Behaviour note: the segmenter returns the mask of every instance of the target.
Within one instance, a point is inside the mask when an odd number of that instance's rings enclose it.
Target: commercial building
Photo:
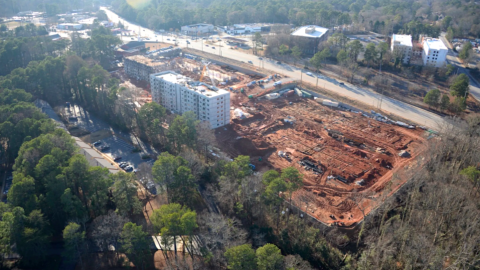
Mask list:
[[[183,26],[181,28],[181,32],[182,34],[191,35],[202,35],[208,33],[210,33],[214,31],[214,26],[211,24],[193,24],[195,25],[191,25]]]
[[[57,24],[57,29],[64,30],[80,30],[84,27],[83,26],[82,24],[68,23]]]
[[[408,64],[412,55],[413,46],[412,41],[412,36],[410,35],[398,35],[394,34],[392,37],[391,44],[391,51],[394,52],[401,53],[402,55],[402,61],[404,64]]]
[[[211,86],[204,83],[198,82],[172,71],[167,71],[150,75],[150,80],[152,96],[152,100],[160,104],[175,113],[183,114],[188,111],[193,111],[196,115],[198,120],[210,122],[210,128],[217,128],[229,124],[230,120],[230,94],[228,91]]]
[[[150,74],[156,73],[160,71],[162,67],[166,66],[166,63],[140,55],[135,55],[133,56],[129,56],[124,59],[124,69],[126,74],[130,77],[140,80],[149,81]]]
[[[440,39],[425,37],[422,40],[423,48],[422,57],[423,61],[423,65],[428,66],[438,67],[442,67],[446,65],[446,58],[448,51],[448,49]]]
[[[235,24],[232,26],[225,26],[224,28],[226,33],[229,34],[233,35],[240,34],[249,34],[259,32],[269,32],[271,28],[271,24],[252,23],[250,24]]]
[[[75,145],[77,146],[79,150],[79,154],[83,155],[86,159],[88,162],[90,166],[99,166],[108,169],[110,173],[117,173],[120,171],[118,167],[111,162],[106,159],[98,152],[89,145],[82,141],[80,138],[72,136],[72,137],[75,141]]]
[[[290,34],[295,38],[294,42],[300,47],[305,54],[310,55],[315,54],[318,50],[318,46],[320,42],[327,40],[328,36],[329,29],[320,26],[312,25],[303,26],[298,28]]]

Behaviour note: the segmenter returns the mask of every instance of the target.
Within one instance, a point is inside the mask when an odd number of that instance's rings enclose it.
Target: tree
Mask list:
[[[453,42],[452,41],[454,37],[454,32],[452,27],[448,27],[447,32],[445,36],[445,37],[449,42]]]
[[[282,269],[284,260],[280,250],[278,247],[272,244],[267,244],[262,247],[258,248],[256,252],[258,270],[273,270]]]
[[[288,183],[288,190],[290,194],[290,202],[291,204],[292,196],[293,192],[303,187],[303,177],[295,167],[289,167],[282,169],[282,173],[281,176],[282,180],[283,180]]]
[[[256,270],[257,268],[256,253],[249,244],[245,244],[230,248],[225,252],[225,256],[227,260],[228,269],[235,270]]]
[[[183,240],[182,235],[187,235],[191,236],[193,234],[193,230],[197,228],[196,217],[196,213],[188,208],[177,203],[171,203],[167,205],[162,205],[159,209],[155,209],[151,217],[151,221],[153,225],[156,232],[161,234],[162,238],[166,240],[169,237],[173,237],[173,241],[176,261],[177,261],[177,237],[179,237]],[[191,250],[190,253],[193,257],[193,253]]]
[[[114,183],[112,191],[113,200],[116,206],[116,210],[120,215],[124,216],[131,212],[136,214],[141,212],[142,208],[141,202],[139,200],[137,194],[137,185],[135,181],[135,175],[128,173],[120,172],[115,174],[111,174],[112,179]]]
[[[321,66],[323,61],[324,63],[325,59],[331,56],[330,50],[328,47],[317,53],[310,59],[310,63],[318,70]]]
[[[368,43],[368,44],[366,47],[364,54],[364,58],[365,60],[368,64],[368,66],[378,58],[378,53],[377,51],[374,43]]]
[[[70,222],[63,231],[63,238],[65,242],[64,246],[65,250],[64,252],[67,257],[71,260],[78,258],[83,270],[82,254],[84,250],[85,232],[82,232],[79,224],[72,222]]]
[[[292,56],[293,56],[295,60],[300,60],[303,54],[302,50],[297,46],[294,46],[292,49]]]
[[[478,168],[474,166],[469,166],[461,171],[460,174],[466,176],[476,187],[478,184],[478,182],[480,178],[480,170],[476,169]]]
[[[281,44],[279,48],[279,54],[282,55],[286,55],[290,53],[290,50],[288,46],[284,44]]]
[[[108,195],[110,188],[113,184],[112,180],[109,176],[109,172],[107,168],[95,167],[90,167],[88,171],[89,172],[89,176],[92,180],[89,185],[88,190],[87,197],[90,204],[90,208],[94,213],[96,217],[104,213],[107,207],[107,204],[109,200]]]
[[[262,176],[262,181],[265,186],[267,186],[274,180],[280,177],[280,174],[275,170],[271,170],[264,172]]]
[[[343,50],[340,50],[337,54],[336,59],[337,57],[337,62],[341,64],[342,63],[343,63],[348,59],[348,55],[346,51],[342,49]]]
[[[458,56],[462,61],[468,65],[470,59],[473,55],[473,48],[472,44],[468,41],[465,43],[464,43],[458,55]]]
[[[177,168],[175,175],[175,181],[170,185],[170,189],[172,202],[176,202],[190,206],[193,206],[193,203],[196,198],[197,191],[195,179],[191,172],[190,168],[185,166],[181,166]]]
[[[381,66],[386,55],[389,49],[388,43],[384,42],[380,42],[377,46],[376,48],[378,57],[378,61],[380,62],[380,66],[379,68],[381,72]]]
[[[463,74],[461,74],[455,78],[450,86],[451,93],[453,96],[460,97],[467,97],[468,95],[469,89],[469,85],[470,81],[467,75],[462,73]]]
[[[449,95],[443,94],[440,103],[440,108],[443,110],[447,110],[450,105],[450,98],[447,96]]]
[[[96,245],[104,252],[108,252],[110,244],[116,247],[119,241],[122,230],[124,226],[128,221],[128,219],[119,215],[113,211],[109,211],[108,214],[99,216],[93,220],[91,225],[92,231],[91,236]]]
[[[253,44],[254,54],[257,54],[258,49],[262,49],[263,47],[263,38],[260,32],[256,32],[252,40]]]
[[[155,139],[159,136],[163,136],[163,130],[162,123],[166,114],[166,109],[160,105],[155,102],[151,102],[146,104],[141,107],[138,113],[138,117],[139,125],[140,129],[145,133],[152,142],[156,143],[159,141]]]
[[[161,189],[167,193],[167,202],[172,195],[169,193],[169,189],[175,181],[175,176],[178,168],[181,166],[186,164],[186,161],[181,157],[176,157],[172,155],[167,152],[163,152],[157,159],[154,164],[152,168],[152,173],[153,179],[156,183],[160,185]]]
[[[358,56],[364,49],[362,43],[358,40],[353,40],[347,44],[347,51],[352,60],[357,61],[358,57]]]
[[[196,140],[196,126],[197,122],[195,114],[191,111],[189,111],[184,113],[184,114],[180,116],[176,116],[173,122],[169,127],[167,135],[169,139],[175,150],[179,151],[181,147],[185,145],[190,148],[194,148]]]
[[[441,94],[439,90],[437,89],[432,89],[425,95],[424,99],[424,103],[425,103],[430,106],[436,107],[439,105],[439,101]]]
[[[123,226],[123,229],[120,235],[120,239],[119,241],[121,246],[120,249],[122,252],[126,254],[130,261],[132,261],[137,268],[141,269],[146,269],[149,264],[148,260],[151,254],[150,253],[149,241],[147,240],[148,234],[142,230],[142,225],[137,226],[135,223],[129,222]]]
[[[240,181],[247,176],[251,174],[252,171],[249,164],[250,164],[250,156],[240,155],[234,159],[234,161],[228,163],[224,166],[223,173],[226,176],[228,176],[235,180]]]
[[[447,29],[449,28],[451,23],[453,19],[452,17],[447,15],[447,17],[446,15],[442,21],[442,25],[443,29]]]

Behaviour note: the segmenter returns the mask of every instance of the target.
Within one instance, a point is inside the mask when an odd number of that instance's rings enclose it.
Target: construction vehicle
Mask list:
[[[205,75],[205,71],[209,72],[208,65],[212,62],[203,62],[203,61],[201,62],[205,65],[204,66],[202,70],[201,76],[199,81],[201,82]],[[210,75],[209,77],[213,86],[216,87],[216,85],[213,79],[213,77],[212,79]]]

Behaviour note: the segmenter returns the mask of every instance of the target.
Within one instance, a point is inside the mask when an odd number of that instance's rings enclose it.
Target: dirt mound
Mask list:
[[[276,149],[277,148],[271,147],[266,142],[262,141],[257,147],[252,140],[246,138],[242,138],[237,140],[236,140],[234,144],[235,149],[237,149],[241,155],[258,156],[264,156],[271,153],[272,152],[276,151]]]

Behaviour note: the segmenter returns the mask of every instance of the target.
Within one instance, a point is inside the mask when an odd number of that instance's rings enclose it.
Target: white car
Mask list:
[[[313,75],[311,72],[307,72],[306,75],[310,76],[314,76]]]

